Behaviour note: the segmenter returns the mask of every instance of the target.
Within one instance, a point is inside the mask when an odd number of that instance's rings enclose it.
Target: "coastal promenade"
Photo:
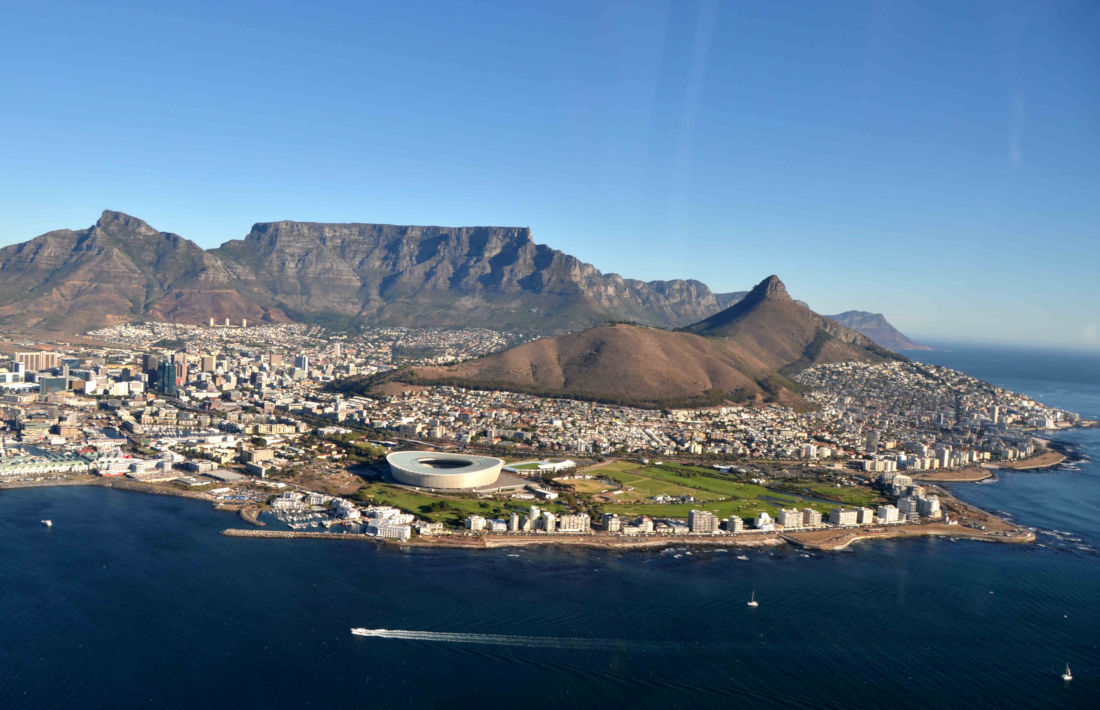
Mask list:
[[[479,550],[533,546],[555,546],[613,550],[656,549],[674,546],[707,547],[770,547],[788,544],[809,550],[828,551],[843,550],[856,541],[909,537],[942,536],[1008,543],[1025,543],[1034,541],[1035,533],[994,519],[1002,524],[982,529],[941,523],[800,531],[706,537],[693,536],[661,536],[627,537],[595,533],[588,535],[495,535],[472,536],[464,535],[423,537],[405,541],[392,540],[356,534],[230,528],[222,531],[223,536],[249,538],[339,540],[414,547],[475,549]]]
[[[672,546],[723,547],[764,547],[781,545],[785,543],[777,533],[767,533],[710,537],[662,536],[628,537],[594,533],[586,535],[451,535],[424,537],[403,541],[358,534],[228,528],[222,531],[222,535],[229,537],[280,539],[306,539],[362,541],[406,547],[485,549],[536,546],[561,546],[603,549],[657,549]]]

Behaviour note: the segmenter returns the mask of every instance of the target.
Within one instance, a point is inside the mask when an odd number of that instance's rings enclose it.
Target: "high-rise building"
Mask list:
[[[693,533],[712,534],[718,530],[718,518],[712,513],[708,511],[692,510],[689,513],[688,523],[689,531]]]
[[[917,509],[920,516],[937,518],[942,515],[939,499],[937,495],[931,495],[917,497]]]
[[[804,515],[802,511],[796,508],[791,509],[781,509],[777,517],[776,522],[786,529],[802,528]]]
[[[157,391],[162,394],[169,396],[175,396],[177,393],[177,378],[176,363],[165,360],[159,364],[157,376]]]
[[[879,523],[893,523],[898,521],[899,517],[899,512],[898,508],[892,505],[879,505],[876,512],[876,517]]]
[[[829,522],[834,525],[840,525],[842,526],[858,524],[859,511],[856,509],[840,508],[836,508],[831,511],[829,518]]]
[[[60,356],[54,352],[41,351],[37,352],[17,352],[13,357],[14,362],[22,363],[28,371],[39,371],[51,369],[58,367],[60,363]]]
[[[588,533],[590,530],[590,516],[586,513],[578,514],[565,514],[561,515],[558,521],[558,531],[569,533]]]
[[[822,520],[822,516],[820,512],[811,508],[804,508],[802,512],[802,525],[805,527],[817,527],[821,525]]]
[[[304,355],[299,355],[295,357],[294,367],[304,370],[309,370],[309,360],[308,356]]]

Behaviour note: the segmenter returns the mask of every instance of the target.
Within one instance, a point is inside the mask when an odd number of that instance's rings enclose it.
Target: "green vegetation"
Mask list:
[[[834,483],[824,482],[803,481],[781,486],[786,490],[796,494],[802,492],[811,495],[834,500],[843,505],[873,507],[886,502],[885,498],[873,490],[860,486],[843,486],[837,487]]]
[[[821,482],[802,482],[785,487],[783,491],[737,480],[731,476],[712,469],[665,461],[661,466],[628,461],[618,461],[592,472],[631,489],[616,498],[615,502],[600,504],[600,512],[613,512],[625,517],[643,515],[654,517],[686,518],[692,509],[708,510],[722,517],[737,515],[744,518],[754,517],[763,510],[774,516],[782,508],[812,508],[826,514],[839,505],[872,505],[883,500],[876,493],[861,487],[834,488],[832,484]],[[688,495],[695,497],[695,503],[654,504],[648,500],[657,495],[679,496]],[[835,499],[837,503],[809,499],[799,494],[804,491],[810,496]]]
[[[383,483],[368,483],[357,492],[356,496],[361,502],[393,506],[427,520],[460,527],[467,515],[476,514],[488,518],[500,518],[507,519],[513,510],[522,514],[527,512],[530,504],[525,501],[505,501],[456,496],[439,496],[407,489]],[[539,502],[539,508],[557,513],[566,512],[561,505]]]

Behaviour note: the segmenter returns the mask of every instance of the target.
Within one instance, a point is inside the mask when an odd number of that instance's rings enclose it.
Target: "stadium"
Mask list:
[[[402,451],[388,454],[387,459],[392,475],[398,482],[423,488],[457,490],[471,489],[490,485],[497,481],[504,462],[499,458],[458,454],[446,454],[430,451]]]

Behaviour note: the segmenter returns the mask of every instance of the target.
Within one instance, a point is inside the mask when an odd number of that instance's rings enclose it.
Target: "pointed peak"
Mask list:
[[[148,232],[156,232],[149,224],[142,220],[122,212],[110,210],[104,210],[101,215],[95,226],[98,228],[120,227],[124,229]]]
[[[770,275],[754,287],[750,292],[749,297],[754,297],[754,300],[775,299],[789,300],[790,297],[782,281],[775,275]]]

